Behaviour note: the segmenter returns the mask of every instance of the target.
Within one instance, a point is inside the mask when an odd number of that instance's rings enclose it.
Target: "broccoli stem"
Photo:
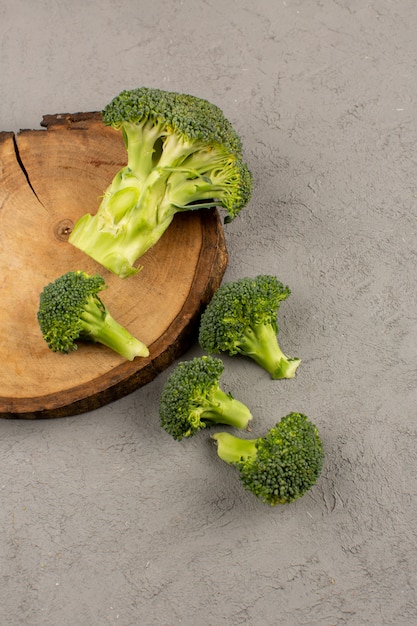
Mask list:
[[[245,429],[252,418],[252,414],[247,406],[238,400],[234,398],[229,394],[225,393],[221,388],[216,388],[208,397],[208,403],[203,405],[203,409],[200,415],[200,419],[204,421],[208,421],[216,423],[226,424],[241,429]]]
[[[257,450],[256,443],[258,439],[243,439],[226,432],[212,434],[212,439],[216,440],[218,457],[230,464],[234,464],[246,459],[256,456]]]
[[[133,275],[140,269],[133,266],[136,260],[158,241],[171,223],[174,216],[174,211],[171,205],[161,207],[161,201],[165,191],[167,173],[154,170],[148,177],[140,195],[138,194],[139,182],[132,177],[130,187],[126,187],[125,177],[119,174],[115,177],[96,214],[86,214],[77,222],[70,236],[69,241],[107,269],[123,278]],[[117,223],[113,222],[112,215],[117,215]]]
[[[154,167],[155,151],[155,146],[158,139],[162,136],[164,126],[149,120],[136,123],[129,123],[126,120],[122,126],[122,132],[128,158],[127,169],[133,172],[136,177],[143,183]]]
[[[127,359],[131,361],[138,356],[145,357],[149,355],[149,351],[145,344],[131,335],[129,331],[114,319],[100,300],[93,299],[87,306],[81,317],[82,327],[81,339],[84,335],[87,340],[92,340],[106,346]]]
[[[282,379],[293,378],[298,367],[301,362],[300,358],[291,358],[286,356],[282,351],[279,345],[277,335],[277,329],[271,324],[259,324],[249,329],[244,333],[244,337],[239,341],[238,350],[243,354],[250,357],[270,374],[272,379]]]

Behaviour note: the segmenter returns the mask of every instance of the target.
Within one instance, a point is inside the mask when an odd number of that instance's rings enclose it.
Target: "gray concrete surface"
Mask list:
[[[254,433],[261,434],[289,410],[306,412],[320,428],[326,451],[326,465],[316,488],[292,505],[270,509],[241,489],[235,472],[217,459],[206,431],[189,442],[175,442],[158,427],[158,400],[167,372],[130,396],[89,414],[56,421],[1,421],[0,488],[0,622],[2,626],[252,626],[408,626],[417,623],[416,339],[417,95],[417,6],[413,0],[151,0],[72,0],[3,0],[0,4],[0,129],[38,128],[42,114],[100,109],[122,89],[145,85],[193,93],[219,104],[241,134],[256,186],[251,204],[225,231],[230,257],[227,280],[268,271],[290,285],[293,293],[280,312],[282,347],[304,360],[294,381],[272,382],[252,363],[227,358],[223,384],[254,409]],[[201,353],[196,344],[184,358]]]

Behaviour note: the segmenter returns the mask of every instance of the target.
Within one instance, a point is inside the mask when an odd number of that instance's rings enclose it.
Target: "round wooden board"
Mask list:
[[[126,153],[120,133],[103,125],[99,112],[45,116],[41,124],[47,130],[24,130],[16,136],[12,133],[0,132],[0,353],[2,364],[0,399],[0,418],[51,418],[79,414],[99,407],[127,394],[151,381],[185,351],[195,339],[201,312],[221,282],[227,265],[227,254],[221,222],[217,210],[202,210],[178,215],[158,243],[139,260],[143,268],[137,275],[121,280],[66,241],[72,226],[79,217],[87,212],[95,213],[102,194],[119,168],[126,163]],[[51,352],[42,338],[36,317],[40,293],[45,285],[67,271],[78,269],[103,275],[108,288],[100,294],[113,316],[150,347],[150,356],[129,362],[100,344],[79,344],[78,351],[65,355]]]

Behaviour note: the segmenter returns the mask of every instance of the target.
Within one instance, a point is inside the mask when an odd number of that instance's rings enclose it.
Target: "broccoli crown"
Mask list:
[[[131,335],[129,331],[112,318],[107,308],[98,296],[99,292],[106,288],[105,280],[98,274],[93,276],[89,275],[82,270],[68,272],[46,286],[40,296],[37,318],[43,337],[51,350],[55,352],[68,353],[77,349],[76,340],[97,342],[103,344],[127,359],[132,360],[137,356],[145,357],[149,355],[149,350],[143,342]]]
[[[225,223],[233,220],[248,202],[252,191],[252,175],[243,159],[241,140],[219,107],[195,96],[151,88],[142,87],[137,89],[123,91],[102,110],[103,123],[121,131],[127,151],[127,165],[117,172],[106,191],[95,215],[86,214],[77,221],[68,241],[83,251],[105,267],[123,278],[137,272],[134,263],[161,238],[177,212],[223,207],[226,211]]]
[[[277,333],[277,314],[281,301],[287,298],[291,293],[289,287],[284,285],[273,276],[269,275],[259,275],[254,278],[245,277],[232,282],[225,283],[218,288],[202,315],[199,332],[199,341],[202,348],[210,353],[228,352],[231,356],[242,351],[242,344],[248,331],[260,325],[265,326],[270,324]]]
[[[244,488],[252,492],[265,503],[272,505],[289,503],[302,496],[315,484],[321,472],[324,459],[324,451],[317,427],[308,420],[307,416],[299,413],[290,413],[274,426],[265,437],[244,441],[227,433],[220,433],[212,437],[218,441],[218,454],[222,459],[222,436],[227,435],[227,454],[224,454],[224,460],[236,466],[239,471]]]
[[[258,439],[256,443],[257,452],[255,457],[237,463],[243,485],[264,501],[272,505],[288,503],[304,495],[316,482],[322,468],[324,455],[321,441],[317,429],[304,414],[292,413],[285,417],[262,438]]]
[[[189,141],[223,145],[232,153],[241,154],[241,141],[231,124],[225,117],[220,108],[206,100],[192,95],[167,91],[155,88],[143,87],[131,90],[124,90],[109,103],[102,111],[103,122],[115,128],[120,128],[127,123],[138,124],[150,121],[161,129],[160,134],[164,135],[175,134]]]
[[[67,353],[78,348],[75,342],[84,333],[84,325],[82,317],[86,310],[87,306],[93,304],[103,312],[105,308],[97,294],[106,288],[104,279],[99,275],[91,276],[80,270],[68,272],[46,286],[41,294],[37,318],[43,336],[51,351]]]
[[[245,428],[252,417],[250,411],[245,405],[224,392],[219,385],[221,375],[224,369],[223,363],[220,359],[205,355],[188,361],[180,362],[169,376],[162,390],[160,401],[160,423],[163,429],[177,440],[194,435],[198,431],[205,428],[208,423],[218,423],[227,424],[241,428]]]

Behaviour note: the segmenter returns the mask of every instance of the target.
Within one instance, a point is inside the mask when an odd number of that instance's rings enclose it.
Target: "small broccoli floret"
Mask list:
[[[279,421],[264,437],[253,439],[243,439],[226,432],[217,433],[211,436],[217,443],[217,453],[221,459],[237,468],[244,488],[250,491],[264,502],[272,506],[291,502],[303,496],[316,482],[322,470],[324,455],[322,443],[316,426],[311,423],[305,415],[297,413],[291,413]]]
[[[232,426],[242,429],[246,428],[252,417],[250,410],[242,403],[223,391],[219,385],[219,380],[224,369],[223,363],[220,359],[209,356],[202,356],[178,364],[168,378],[163,388],[160,401],[160,421],[162,428],[177,440],[192,436],[198,431],[211,424],[223,424]]]
[[[76,340],[97,342],[103,344],[127,359],[132,360],[138,356],[144,357],[149,355],[149,351],[145,344],[131,335],[126,329],[113,319],[108,310],[97,294],[106,288],[104,279],[98,275],[91,276],[82,271],[72,271],[65,274],[46,286],[41,294],[37,318],[43,337],[51,350],[55,352],[68,353],[77,349]]]
[[[226,222],[232,220],[248,202],[252,191],[252,176],[243,160],[241,142],[231,124],[217,106],[195,96],[142,87],[138,89],[123,91],[108,104],[102,112],[104,124],[122,132],[127,152],[127,165],[119,171],[106,191],[96,214],[86,214],[78,220],[69,238],[70,242],[108,269],[123,278],[137,272],[134,262],[159,240],[168,227],[176,213],[203,208],[224,207],[227,212]]]
[[[273,276],[267,275],[260,275],[254,278],[243,278],[233,282],[226,283],[219,287],[201,317],[199,333],[199,345],[209,354],[225,352],[230,355],[241,354],[251,358],[268,372],[273,379],[293,378],[301,359],[287,357],[282,351],[278,342],[278,332],[277,315],[281,301],[287,298],[291,293],[289,287],[284,285]]]

